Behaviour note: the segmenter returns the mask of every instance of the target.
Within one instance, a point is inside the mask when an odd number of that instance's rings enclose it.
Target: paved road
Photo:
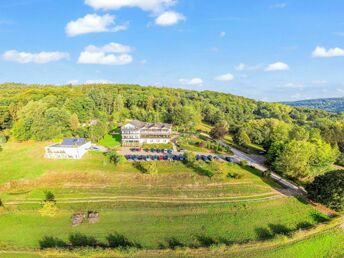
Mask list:
[[[256,159],[241,151],[227,144],[220,140],[216,141],[224,146],[229,147],[233,153],[235,158],[239,160],[246,160],[249,164],[250,165],[263,172],[268,170],[268,168],[263,164],[262,164],[260,160]],[[301,195],[306,194],[306,190],[302,187],[301,187],[296,184],[285,179],[279,175],[273,172],[270,172],[270,176],[273,180],[277,182],[283,186]]]

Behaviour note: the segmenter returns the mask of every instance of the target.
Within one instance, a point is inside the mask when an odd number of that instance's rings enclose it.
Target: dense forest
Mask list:
[[[305,107],[321,109],[326,111],[333,112],[344,112],[344,98],[327,98],[323,99],[319,99],[305,100],[292,102],[288,102],[284,103],[286,104],[297,107]]]
[[[107,85],[49,86],[10,84],[1,84],[0,89],[0,143],[10,139],[19,141],[34,140],[41,141],[61,138],[65,136],[75,136],[86,137],[96,142],[126,119],[137,119],[149,122],[161,122],[172,123],[175,129],[183,132],[195,131],[198,125],[205,123],[213,126],[212,135],[218,139],[229,133],[238,145],[246,146],[253,143],[261,146],[267,151],[268,163],[274,170],[292,178],[307,179],[322,174],[331,169],[334,162],[344,164],[344,115],[308,108],[297,108],[282,104],[262,102],[228,94],[209,91],[195,91],[180,89],[148,87],[143,87],[136,85]]]

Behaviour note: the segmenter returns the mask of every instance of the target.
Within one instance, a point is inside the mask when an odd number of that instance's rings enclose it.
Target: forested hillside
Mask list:
[[[159,121],[173,124],[175,129],[181,131],[195,131],[196,127],[202,123],[206,123],[220,129],[233,136],[236,143],[243,146],[253,143],[264,147],[268,152],[268,162],[276,171],[295,178],[306,178],[321,174],[329,170],[331,166],[336,160],[341,164],[343,158],[340,152],[344,152],[344,118],[342,114],[329,113],[325,111],[306,108],[295,108],[283,104],[262,102],[222,93],[207,91],[202,92],[179,89],[147,87],[142,87],[135,85],[93,85],[71,86],[50,86],[3,84],[0,88],[0,142],[11,138],[18,141],[25,141],[30,139],[40,141],[54,139],[59,139],[65,136],[75,136],[86,137],[96,142],[126,119],[130,118],[151,122]]]
[[[286,104],[297,107],[304,107],[315,108],[325,110],[331,112],[343,112],[344,110],[344,98],[330,98],[326,99],[320,99],[306,100],[291,102],[287,102]]]

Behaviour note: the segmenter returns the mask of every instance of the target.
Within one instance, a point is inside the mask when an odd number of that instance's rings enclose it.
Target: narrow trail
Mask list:
[[[259,194],[246,196],[226,197],[208,197],[200,198],[192,197],[188,198],[176,197],[155,197],[133,196],[111,196],[74,198],[60,198],[56,200],[58,204],[87,203],[95,203],[106,202],[110,203],[121,202],[130,202],[165,203],[186,203],[191,204],[214,203],[224,203],[247,202],[253,202],[266,201],[278,199],[287,197],[283,195],[272,192],[271,193]],[[35,204],[39,204],[42,202],[41,199],[26,199],[24,200],[18,200],[5,202],[5,205],[16,205]]]

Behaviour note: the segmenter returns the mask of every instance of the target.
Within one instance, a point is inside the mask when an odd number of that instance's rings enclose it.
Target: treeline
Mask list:
[[[38,140],[46,140],[71,136],[87,137],[94,141],[98,140],[124,120],[129,118],[150,122],[161,122],[172,123],[175,129],[182,131],[194,131],[203,122],[211,125],[216,129],[211,132],[213,137],[221,138],[228,133],[234,136],[234,140],[240,145],[245,146],[253,143],[263,146],[268,152],[269,162],[275,170],[285,173],[292,177],[304,177],[316,175],[327,170],[336,160],[340,163],[344,163],[344,126],[344,115],[305,108],[294,108],[283,104],[262,102],[228,94],[208,91],[201,92],[179,89],[148,87],[142,87],[135,85],[94,85],[72,86],[46,86],[34,85],[2,84],[0,88],[0,139],[4,140],[10,137],[23,141],[31,139]]]

